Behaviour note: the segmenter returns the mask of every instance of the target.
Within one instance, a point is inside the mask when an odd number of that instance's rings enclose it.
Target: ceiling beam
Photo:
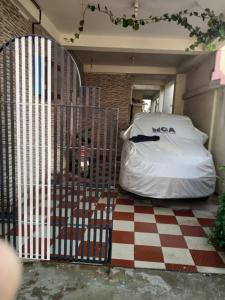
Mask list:
[[[142,85],[134,84],[133,87],[134,90],[153,90],[151,91],[156,90],[156,91],[160,90],[160,86],[158,85]]]
[[[143,74],[160,75],[175,75],[176,73],[176,68],[172,67],[167,67],[147,66],[137,66],[133,65],[129,66],[115,65],[106,65],[88,64],[84,64],[84,72],[89,73],[106,73],[135,74]]]
[[[80,38],[74,40],[74,44],[67,39],[74,36],[71,34],[62,34],[60,37],[60,43],[64,46],[71,50],[83,50],[106,51],[134,52],[137,53],[157,53],[176,54],[180,54],[195,55],[203,52],[202,48],[198,47],[195,51],[185,52],[185,49],[191,45],[194,39],[188,38],[163,38],[140,36],[135,37],[123,36],[113,36],[93,35],[81,34]]]
[[[162,80],[152,78],[151,74],[149,77],[150,78],[139,78],[137,74],[137,76],[134,75],[134,84],[136,84],[143,85],[141,84],[152,85],[163,86],[165,85],[165,81],[164,79],[160,79]]]

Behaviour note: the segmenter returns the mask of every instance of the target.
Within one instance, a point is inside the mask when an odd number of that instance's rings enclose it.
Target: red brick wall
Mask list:
[[[91,86],[96,86],[101,88],[101,107],[106,108],[119,108],[119,115],[118,134],[123,129],[127,128],[129,124],[129,107],[131,99],[131,88],[133,83],[133,79],[131,75],[121,74],[116,74],[94,73],[84,73],[84,84]],[[117,169],[117,175],[119,174],[120,164],[120,158],[122,147],[123,142],[118,136],[118,146]],[[117,176],[117,182],[118,184],[118,175]]]
[[[124,74],[116,74],[94,73],[84,73],[84,84],[88,86],[96,86],[101,88],[101,107],[106,108],[119,108],[119,130],[126,129],[129,123],[129,108],[131,97],[131,88],[133,81],[132,76]]]

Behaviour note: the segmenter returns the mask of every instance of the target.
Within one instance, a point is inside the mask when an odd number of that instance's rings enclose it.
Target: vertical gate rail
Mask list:
[[[87,106],[100,107],[101,89],[97,87],[93,86],[81,86],[80,89],[80,95],[79,99],[76,104],[75,102],[74,104],[80,106]]]
[[[54,135],[54,180],[53,203],[53,220],[52,224],[54,234],[51,257],[55,259],[66,260],[77,262],[104,264],[110,261],[112,223],[112,212],[114,201],[113,196],[115,188],[116,166],[117,133],[118,113],[118,109],[105,109],[97,107],[56,104],[54,106],[54,120],[58,120],[56,131],[60,130],[60,132]],[[68,132],[70,132],[71,118],[73,119],[73,135],[69,137]]]

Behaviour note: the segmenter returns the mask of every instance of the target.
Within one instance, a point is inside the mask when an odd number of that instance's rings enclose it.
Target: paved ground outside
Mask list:
[[[132,300],[171,299],[187,300],[191,299],[200,300],[216,300],[225,299],[225,275],[205,275],[197,273],[186,273],[154,270],[138,269],[131,269],[98,267],[83,265],[46,263],[29,263],[24,265],[24,276],[22,286],[18,296],[16,300],[62,300],[104,300],[111,300],[127,299]]]

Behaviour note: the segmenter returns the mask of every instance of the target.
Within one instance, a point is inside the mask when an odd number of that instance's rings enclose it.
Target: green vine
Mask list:
[[[219,197],[219,204],[217,212],[217,216],[213,226],[212,227],[210,231],[209,237],[213,244],[218,248],[222,250],[225,250],[225,192],[223,192]],[[225,171],[225,167],[224,165],[221,169],[221,170]],[[223,180],[224,182],[224,179],[220,179]]]
[[[137,19],[133,14],[130,18],[125,15],[121,17],[116,17],[106,5],[103,9],[100,4],[94,5],[88,4],[85,8],[83,12],[82,18],[79,23],[78,31],[74,34],[74,38],[66,39],[73,43],[75,39],[79,38],[81,33],[84,31],[84,27],[86,20],[86,15],[88,11],[93,12],[97,12],[101,13],[106,14],[114,25],[121,26],[124,28],[132,27],[134,31],[138,31],[142,27],[152,23],[167,22],[173,22],[180,26],[184,27],[189,33],[189,37],[195,38],[195,42],[186,49],[187,51],[196,49],[199,45],[203,45],[204,49],[211,51],[215,51],[216,47],[215,40],[221,41],[225,41],[225,24],[224,15],[222,14],[217,15],[214,11],[208,8],[205,9],[200,12],[195,11],[191,11],[187,9],[181,11],[177,13],[170,14],[166,13],[161,16],[150,16],[146,18]],[[189,22],[190,17],[200,18],[204,23],[207,23],[207,28],[204,32],[199,26],[194,26]]]

